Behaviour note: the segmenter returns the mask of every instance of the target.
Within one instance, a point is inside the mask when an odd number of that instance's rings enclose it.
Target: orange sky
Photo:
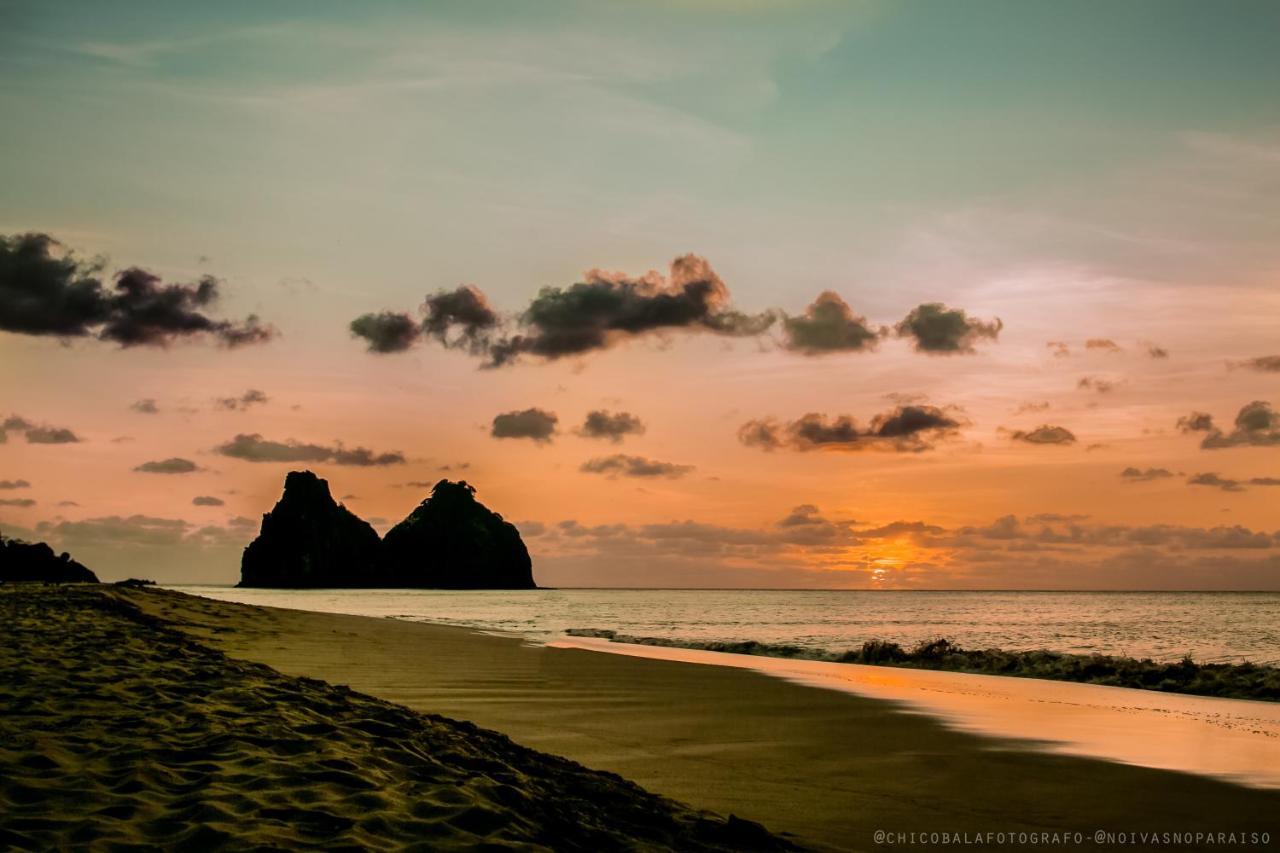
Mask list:
[[[166,581],[234,582],[240,553],[295,462],[250,462],[217,451],[239,435],[404,456],[387,464],[308,463],[352,509],[384,530],[410,510],[440,476],[470,480],[485,503],[523,527],[542,585],[1280,588],[1280,419],[1279,348],[1280,114],[1263,94],[1280,69],[1247,20],[1174,27],[1201,14],[1192,4],[1150,20],[1066,21],[1026,9],[1004,23],[1045,56],[1075,44],[1051,74],[1028,55],[989,51],[984,29],[955,31],[945,11],[906,4],[780,9],[675,4],[661,14],[627,5],[563,18],[494,19],[460,6],[362,19],[285,4],[279,10],[196,11],[129,30],[87,5],[74,14],[24,7],[2,42],[9,125],[0,134],[0,235],[52,234],[49,258],[101,259],[101,293],[114,294],[115,273],[139,265],[171,284],[217,278],[221,299],[187,308],[218,328],[124,342],[111,329],[140,309],[116,307],[67,334],[34,327],[28,297],[52,312],[54,285],[0,259],[0,416],[12,418],[0,458],[0,531],[64,546],[107,578],[141,574]],[[722,291],[697,317],[617,332],[562,358],[526,350],[502,368],[418,333],[404,351],[373,354],[348,326],[360,315],[392,310],[421,323],[424,297],[472,284],[494,312],[493,339],[552,337],[530,311],[543,287],[638,288],[644,299],[687,297],[669,264],[690,252],[704,259]],[[826,290],[849,305],[847,321],[884,334],[862,347],[805,348],[793,325]],[[930,302],[958,311],[976,332],[951,352],[923,352],[895,326]],[[536,407],[559,419],[550,441],[492,436],[494,417]],[[589,411],[631,412],[645,428],[615,443],[576,434]],[[949,422],[897,442],[864,433],[908,406]],[[850,417],[864,438],[815,448],[793,438],[808,414],[827,427]],[[230,348],[218,344],[251,313],[277,333],[268,341]],[[1127,39],[1126,61],[1092,51],[1091,29]],[[771,424],[777,447],[740,439],[749,422]],[[719,324],[769,316],[769,328],[731,336]],[[899,47],[933,41],[937,49],[911,69]],[[1212,428],[1182,431],[1177,422],[1194,411],[1213,415]],[[137,467],[174,458],[193,470],[156,474]],[[78,441],[41,442],[43,427],[68,428]],[[1182,29],[1221,49],[1181,50]],[[1256,401],[1255,420],[1238,430],[1236,415]],[[617,44],[609,62],[584,45]]]

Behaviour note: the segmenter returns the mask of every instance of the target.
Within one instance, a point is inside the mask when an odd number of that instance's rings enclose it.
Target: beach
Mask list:
[[[690,850],[787,849],[791,844],[748,822],[701,813],[642,790],[626,780],[525,748],[496,733],[438,716],[422,714],[321,681],[285,676],[267,666],[230,658],[183,632],[229,616],[180,595],[90,586],[6,585],[0,588],[0,795],[0,847],[7,849],[264,849],[686,849]],[[165,621],[150,615],[158,598],[166,611],[184,607],[199,622]],[[234,614],[251,622],[259,613]]]
[[[234,658],[264,663],[288,675],[324,679],[424,713],[443,714],[501,732],[521,744],[620,775],[658,794],[722,814],[734,814],[795,837],[814,849],[875,850],[875,832],[1193,832],[1258,831],[1280,838],[1280,792],[1191,774],[1055,753],[1024,740],[962,731],[903,703],[787,681],[754,670],[619,655],[579,648],[556,648],[452,626],[231,604],[156,589],[129,595],[144,610]],[[1021,680],[1050,694],[1061,685]],[[917,673],[885,670],[909,678]]]

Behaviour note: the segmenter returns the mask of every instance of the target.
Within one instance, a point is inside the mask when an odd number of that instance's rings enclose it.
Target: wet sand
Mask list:
[[[320,681],[286,676],[264,665],[234,660],[138,609],[134,603],[157,595],[94,586],[58,587],[4,585],[0,595],[0,849],[313,849],[728,850],[790,847],[758,826],[699,812],[644,791],[626,780],[525,748],[471,724],[423,714]]]
[[[441,713],[501,731],[520,743],[625,776],[651,790],[705,809],[740,815],[829,849],[875,849],[874,831],[1203,831],[1258,830],[1280,840],[1280,792],[1245,787],[1201,776],[1046,752],[1023,741],[960,731],[900,703],[797,684],[748,670],[531,645],[520,640],[438,625],[230,604],[159,590],[138,594],[140,606],[178,621],[234,657],[260,661],[287,673],[322,678],[419,710]]]
[[[1212,776],[1256,787],[1280,789],[1280,702],[1228,699],[1039,679],[770,657],[613,642],[604,639],[571,637],[550,644],[558,648],[579,648],[624,655],[749,669],[802,684],[896,702],[934,716],[953,728],[986,735],[1033,741],[1045,750]]]

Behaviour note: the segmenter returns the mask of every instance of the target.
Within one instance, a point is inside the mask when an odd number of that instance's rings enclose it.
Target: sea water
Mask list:
[[[894,641],[906,646],[943,636],[965,647],[1112,654],[1171,662],[1188,655],[1198,662],[1240,662],[1280,665],[1280,593],[1164,592],[821,591],[565,589],[518,591],[357,590],[270,590],[209,586],[184,586],[177,589],[222,600],[315,611],[398,618],[464,626],[519,635],[538,642],[558,641],[569,630],[610,630],[626,636],[702,641],[754,641],[836,652],[857,647],[870,638]]]

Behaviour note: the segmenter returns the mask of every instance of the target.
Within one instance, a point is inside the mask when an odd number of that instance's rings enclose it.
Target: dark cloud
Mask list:
[[[16,499],[0,499],[0,506],[4,506],[22,508],[28,508],[36,505],[36,501],[28,498],[18,498]]]
[[[1149,357],[1155,359],[1165,359],[1169,357],[1169,353],[1167,349],[1159,345],[1146,340],[1143,344]]]
[[[116,274],[114,288],[108,289],[102,283],[103,262],[82,263],[58,242],[45,234],[24,234],[0,238],[0,330],[23,334],[68,337],[93,336],[125,346],[166,346],[177,340],[208,335],[228,347],[264,342],[277,333],[251,315],[243,323],[212,319],[204,312],[218,300],[220,281],[207,275],[192,284],[164,284],[158,276],[134,266]]]
[[[77,443],[82,440],[71,430],[66,428],[37,424],[17,415],[11,415],[0,424],[0,443],[6,442],[8,432],[15,432],[23,434],[28,443],[41,444],[56,444]]]
[[[493,438],[527,438],[539,442],[549,442],[555,433],[558,420],[556,415],[538,408],[531,408],[523,410],[503,413],[494,417],[490,433]]]
[[[31,486],[30,482],[23,479],[16,480],[0,480],[0,490],[13,490],[27,488]]]
[[[352,335],[364,339],[370,352],[381,353],[393,353],[407,350],[417,341],[421,334],[421,327],[408,313],[385,311],[380,313],[371,313],[363,315],[350,322],[349,328]]]
[[[765,450],[771,450],[785,447],[799,451],[822,450],[854,451],[869,450],[884,450],[898,452],[920,452],[932,449],[938,441],[956,434],[965,423],[955,411],[924,405],[906,405],[875,416],[867,427],[862,427],[852,416],[842,415],[831,417],[818,413],[809,413],[794,421],[783,423],[768,418],[749,421],[741,426],[737,436],[743,444]]]
[[[192,501],[193,505],[197,506],[220,507],[225,505],[225,501],[215,496],[195,496]]]
[[[1229,366],[1253,370],[1263,372],[1280,372],[1280,355],[1271,355],[1252,358],[1240,361],[1228,362]]]
[[[1069,430],[1061,426],[1047,425],[1042,425],[1029,431],[1017,430],[1007,430],[1011,440],[1027,443],[1041,445],[1067,445],[1074,444],[1077,440],[1076,436]]]
[[[614,413],[604,410],[593,410],[586,415],[584,422],[576,433],[582,437],[608,440],[618,444],[626,435],[639,435],[645,433],[645,426],[638,416],[625,412]]]
[[[674,260],[666,277],[652,271],[639,279],[597,269],[586,272],[584,280],[564,288],[552,287],[543,288],[518,319],[520,331],[493,341],[488,348],[491,367],[507,364],[529,355],[549,360],[604,349],[626,339],[675,330],[699,331],[728,336],[752,336],[764,333],[776,319],[774,314],[749,315],[730,309],[728,289],[703,258],[687,254]]]
[[[1185,433],[1202,432],[1206,433],[1200,444],[1202,449],[1219,449],[1248,446],[1280,446],[1280,415],[1266,401],[1254,401],[1242,407],[1235,418],[1233,429],[1229,433],[1216,426],[1211,415],[1200,412],[1194,412],[1179,419],[1177,423],[1179,430]]]
[[[1134,467],[1127,467],[1121,472],[1120,477],[1129,482],[1145,482],[1169,478],[1175,476],[1173,472],[1163,468],[1151,468],[1141,469]]]
[[[156,400],[151,398],[137,400],[129,406],[131,410],[138,413],[149,414],[156,414],[160,412]]]
[[[1025,402],[1016,407],[1012,413],[1016,415],[1028,413],[1037,413],[1045,411],[1051,408],[1051,404],[1047,401],[1037,401],[1035,402]]]
[[[1243,485],[1238,480],[1222,477],[1215,472],[1193,474],[1186,482],[1190,485],[1207,486],[1231,492],[1240,492],[1245,490]]]
[[[133,470],[137,472],[164,474],[182,474],[194,472],[200,470],[194,462],[182,458],[175,457],[156,461],[149,461],[136,466]]]
[[[580,467],[580,472],[602,474],[612,477],[619,476],[638,478],[679,478],[694,470],[694,466],[677,464],[622,454],[617,454],[612,456],[595,458],[583,463]]]
[[[975,344],[983,339],[996,340],[1003,326],[999,319],[988,322],[969,317],[964,310],[950,309],[942,303],[926,303],[916,307],[894,328],[899,336],[911,338],[917,351],[933,354],[969,354],[975,352]]]
[[[442,290],[426,298],[423,307],[425,317],[422,328],[423,333],[451,349],[462,349],[472,354],[484,354],[489,349],[492,335],[500,326],[500,319],[495,311],[491,308],[485,295],[476,287],[468,285],[459,287],[451,291]]]
[[[49,444],[79,443],[81,439],[69,429],[45,426],[37,426],[27,430],[25,436],[28,443]]]
[[[1176,424],[1179,431],[1184,433],[1201,432],[1209,432],[1214,430],[1215,428],[1211,414],[1200,412],[1193,412],[1188,415],[1180,417]]]
[[[441,472],[464,471],[471,469],[471,463],[467,462],[457,463],[445,464],[437,466],[437,471]]]
[[[826,291],[819,295],[803,315],[783,318],[784,345],[786,349],[809,355],[817,355],[836,352],[864,351],[873,349],[885,332],[881,329],[873,328],[864,317],[857,315],[841,297],[832,291]]]
[[[1090,338],[1085,343],[1086,350],[1099,350],[1109,352],[1119,352],[1123,349],[1113,340],[1104,338]]]
[[[1223,477],[1215,472],[1209,472],[1192,475],[1186,482],[1190,485],[1197,485],[1213,487],[1232,492],[1240,492],[1245,491],[1247,486],[1270,487],[1280,486],[1280,477],[1254,477],[1244,480]]]
[[[1046,346],[1055,358],[1065,358],[1071,355],[1069,344],[1064,341],[1048,341]]]
[[[406,314],[391,312],[365,315],[352,322],[352,333],[366,339],[373,351],[392,352],[408,349],[421,335],[484,358],[486,368],[505,365],[530,357],[548,361],[604,349],[625,340],[668,331],[698,331],[727,336],[752,336],[764,333],[776,319],[775,311],[750,316],[729,308],[728,289],[703,258],[687,254],[673,261],[666,277],[654,271],[637,278],[597,269],[586,272],[582,281],[565,287],[544,287],[522,312],[507,322],[498,316],[480,290],[467,286],[429,296],[423,306],[425,320],[420,327]]]
[[[1085,376],[1078,381],[1077,385],[1078,389],[1093,391],[1102,394],[1106,394],[1111,392],[1117,388],[1121,383],[1117,381],[1095,376]]]
[[[362,447],[347,448],[340,443],[330,446],[298,442],[291,439],[281,442],[264,439],[260,434],[239,434],[231,440],[215,448],[214,452],[229,457],[257,463],[290,462],[326,462],[334,464],[366,467],[404,464],[406,460],[403,454],[397,451],[378,453]]]
[[[269,397],[259,389],[249,389],[238,397],[219,398],[215,402],[215,407],[220,409],[236,411],[244,411],[254,405],[263,404],[269,401]]]

